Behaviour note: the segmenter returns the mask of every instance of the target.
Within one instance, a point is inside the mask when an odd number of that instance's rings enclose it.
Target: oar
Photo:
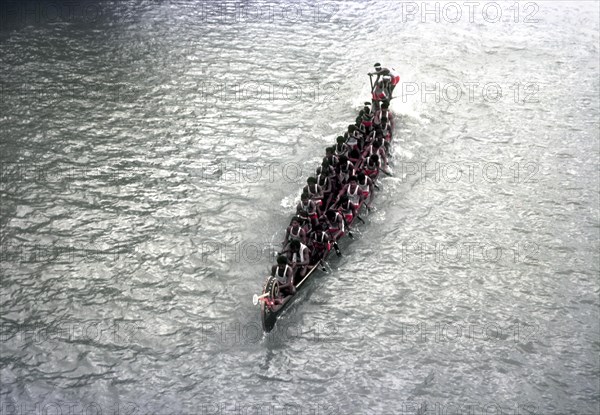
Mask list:
[[[350,230],[350,227],[344,216],[342,216],[344,223],[348,229],[347,235],[352,239],[354,239],[354,236]]]
[[[369,73],[371,88],[371,94],[373,91],[374,87],[372,79],[372,75],[370,74]]]
[[[365,222],[357,213],[356,218],[362,222],[364,225],[365,223]],[[369,209],[368,206],[367,209]]]
[[[259,302],[259,300],[268,296],[269,296],[269,293],[266,293],[259,296],[256,294],[255,293],[252,300],[253,304],[253,305],[257,305]]]
[[[335,250],[336,254],[338,257],[342,256],[342,254],[337,243],[337,241],[333,243],[333,246]]]

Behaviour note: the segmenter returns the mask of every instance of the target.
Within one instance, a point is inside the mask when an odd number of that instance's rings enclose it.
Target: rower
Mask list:
[[[301,195],[301,200],[298,204],[296,213],[298,217],[299,217],[306,222],[311,224],[311,229],[316,229],[318,222],[318,218],[317,207],[314,201],[310,200],[308,192]]]
[[[340,192],[336,200],[336,204],[341,201],[342,196],[347,196],[348,200],[354,205],[355,210],[359,208],[361,203],[364,199],[364,195],[359,185],[358,187],[358,181],[357,177],[353,175],[349,179],[348,184],[345,185]]]
[[[322,189],[325,196],[332,191],[332,181],[335,177],[335,168],[331,167],[328,161],[324,160],[321,165],[316,170],[317,175],[316,180],[317,178],[317,183]]]
[[[362,164],[363,160],[363,158],[360,151],[357,148],[353,148],[348,154],[348,160],[355,166],[357,170],[360,169],[360,165]]]
[[[298,277],[303,278],[306,274],[308,270],[310,261],[310,251],[306,245],[302,243],[298,240],[293,240],[289,245],[287,253],[288,260],[290,260],[294,271]]]
[[[364,113],[364,108],[360,110],[355,120],[355,125],[360,125],[362,121],[362,117]]]
[[[389,123],[387,117],[383,116],[382,115],[381,122],[381,131],[382,129],[383,136],[386,142],[391,142],[392,137]]]
[[[303,193],[307,193],[309,195],[310,199],[314,201],[317,206],[322,205],[323,201],[324,193],[322,188],[317,183],[317,179],[314,177],[309,177],[307,180],[307,185],[303,189]]]
[[[339,184],[342,185],[346,184],[350,176],[354,174],[355,167],[353,163],[349,161],[346,156],[342,156],[339,158],[339,162],[337,170],[337,176]]]
[[[376,83],[372,92],[372,98],[374,107],[378,109],[380,108],[382,102],[386,102],[390,100],[384,86],[384,84],[382,80],[377,82]]]
[[[292,218],[290,226],[287,227],[286,232],[285,238],[282,244],[284,248],[284,252],[288,248],[290,243],[295,240],[301,241],[305,243],[307,238],[306,233],[300,224],[302,220],[298,217]]]
[[[351,149],[358,148],[359,150],[362,149],[363,133],[356,125],[348,125],[348,131],[343,135],[346,140],[346,145]],[[363,127],[361,122],[360,126]]]
[[[357,174],[357,183],[363,193],[363,197],[365,201],[367,209],[370,209],[370,205],[373,199],[374,195],[374,185],[373,180],[362,171]]]
[[[400,76],[394,68],[390,68],[382,67],[380,63],[375,63],[374,67],[376,72],[369,73],[368,76],[377,75],[375,82],[376,83],[380,81],[380,77],[386,76],[390,76],[390,98],[395,86],[400,82]]]
[[[363,167],[364,173],[368,176],[374,181],[378,178],[379,172],[380,167],[381,169],[381,165],[378,154],[373,154],[366,160]]]
[[[284,255],[280,255],[277,259],[277,265],[273,265],[271,271],[271,276],[275,277],[279,285],[279,291],[280,295],[284,296],[291,295],[295,294],[296,290],[294,283],[293,274],[293,269],[288,264],[288,258]]]
[[[326,212],[325,219],[328,224],[328,233],[330,234],[332,241],[336,241],[341,238],[344,234],[345,230],[344,221],[342,215],[334,209],[330,209]],[[334,248],[338,245],[334,244]]]
[[[320,207],[318,206],[319,215],[322,215],[329,205],[331,199],[333,194],[334,186],[333,180],[335,180],[335,169],[332,168],[327,161],[324,161],[322,165],[317,169],[317,183],[323,190],[324,197],[323,202]]]
[[[340,157],[341,156],[347,156],[347,155],[349,151],[349,147],[345,144],[346,140],[343,136],[338,136],[336,140],[337,143],[334,151],[336,156]]]
[[[365,137],[364,143],[362,149],[363,153],[365,149],[365,148],[369,146],[374,140],[376,136],[377,132],[377,130],[371,130]],[[381,128],[378,129],[381,130]]]
[[[330,238],[327,232],[329,227],[327,223],[324,223],[314,229],[316,229],[312,236],[311,240],[312,256],[313,254],[312,263],[315,264],[319,260],[325,258],[327,254],[331,248]]]
[[[373,124],[373,115],[371,112],[370,107],[364,107],[363,110],[363,114],[361,119],[361,123],[365,128],[365,132],[370,132],[371,129]]]
[[[375,125],[381,125],[381,121],[384,116],[389,123],[389,127],[393,129],[393,115],[389,110],[389,102],[384,102],[386,103],[382,103],[381,108],[376,111],[375,112],[373,120]]]
[[[339,159],[338,158],[335,154],[335,146],[331,146],[333,147],[328,147],[325,149],[326,155],[324,159],[325,160],[332,166],[335,167],[338,163]]]
[[[357,214],[357,207],[350,199],[347,195],[343,195],[339,200],[338,206],[339,206],[338,210],[343,216],[346,225],[348,226],[352,223],[353,219]]]
[[[385,149],[383,146],[384,140],[382,136],[380,136],[373,141],[370,145],[365,148],[364,156],[368,159],[370,157],[375,154],[377,154],[382,162],[382,164],[384,167],[388,165],[387,158]]]

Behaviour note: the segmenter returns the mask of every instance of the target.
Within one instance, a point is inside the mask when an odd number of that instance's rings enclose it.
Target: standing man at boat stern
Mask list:
[[[400,76],[398,72],[393,68],[382,67],[380,63],[375,63],[374,67],[375,71],[368,74],[369,76],[378,75],[375,81],[375,85],[379,81],[381,77],[388,76],[392,79],[390,81],[389,94],[389,99],[391,99],[393,91],[395,87],[400,81]]]

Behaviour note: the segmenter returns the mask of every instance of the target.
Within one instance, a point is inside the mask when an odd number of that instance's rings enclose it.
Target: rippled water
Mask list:
[[[0,43],[1,80],[2,246],[1,414],[43,413],[362,414],[597,414],[600,405],[598,380],[599,162],[598,2],[499,3],[503,17],[493,24],[494,9],[482,2],[471,17],[465,5],[458,23],[447,3],[439,4],[441,16],[412,14],[424,4],[383,1],[232,3],[127,1],[76,4],[59,18],[48,2],[31,3],[27,14],[3,7]],[[397,116],[393,176],[382,179],[375,206],[353,242],[343,244],[344,257],[331,261],[331,273],[317,275],[269,336],[262,336],[258,311],[250,297],[259,291],[302,184],[335,136],[351,123],[370,89],[365,74],[376,60],[395,67],[403,75],[393,106]]]

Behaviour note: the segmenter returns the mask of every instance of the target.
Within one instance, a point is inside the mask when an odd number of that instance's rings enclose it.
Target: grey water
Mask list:
[[[599,2],[455,2],[335,1],[220,2],[127,0],[115,2],[3,2],[0,17],[1,309],[0,414],[598,414],[599,404]],[[333,141],[354,119],[370,92],[368,73],[378,61],[402,74],[391,105],[396,117],[392,177],[382,177],[373,210],[355,230],[356,240],[342,243],[343,257],[330,260],[330,272],[317,274],[270,334],[264,335],[252,295],[259,293],[301,189]]]

